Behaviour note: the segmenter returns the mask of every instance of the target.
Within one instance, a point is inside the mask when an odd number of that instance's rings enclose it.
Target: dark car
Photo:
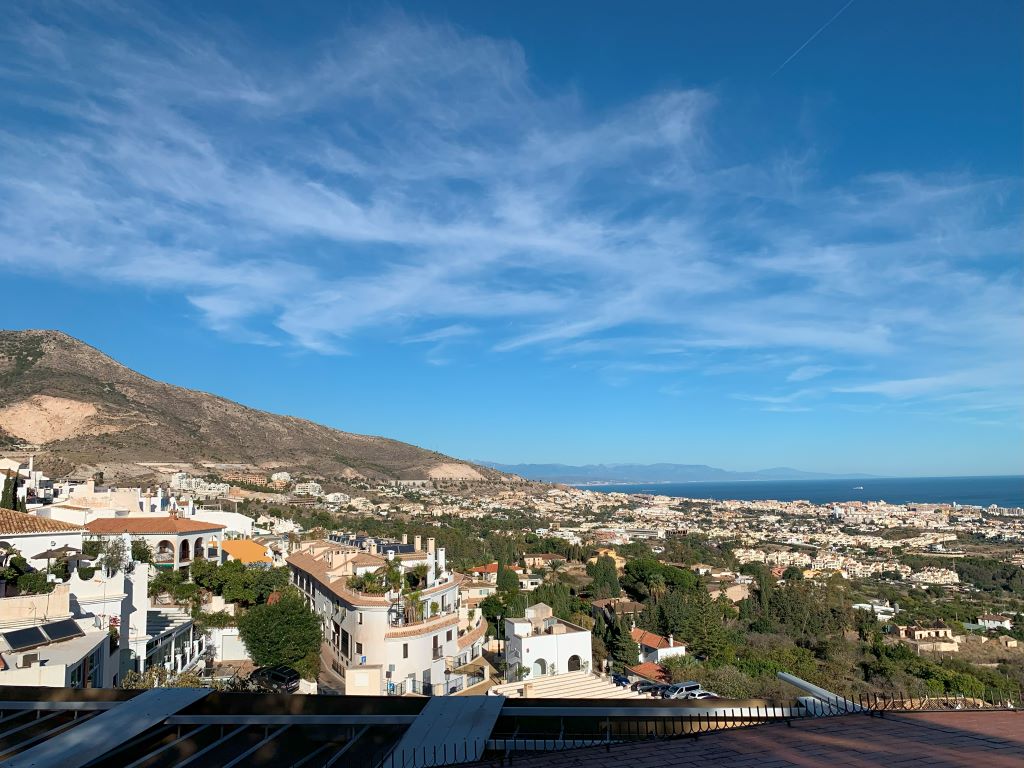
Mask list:
[[[262,688],[273,692],[292,693],[298,690],[300,677],[299,673],[290,667],[283,665],[259,668],[250,675],[249,680],[256,683]]]
[[[644,680],[635,682],[631,687],[633,690],[639,693],[649,693],[656,696],[660,696],[662,691],[669,686],[660,683]]]
[[[626,675],[618,674],[612,674],[612,682],[617,686],[623,687],[627,687],[631,684],[629,679]]]

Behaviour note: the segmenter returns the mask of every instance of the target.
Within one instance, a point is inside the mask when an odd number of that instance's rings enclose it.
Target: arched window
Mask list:
[[[198,559],[205,558],[205,550],[203,544],[203,539],[200,537],[195,539],[193,550],[193,556]]]
[[[541,677],[547,673],[547,662],[543,659],[539,659],[534,661],[532,668],[532,674],[534,678]]]
[[[568,660],[568,671],[578,671],[582,669],[582,661],[580,655],[571,655]]]
[[[183,562],[191,560],[190,553],[190,546],[189,541],[186,539],[181,541],[180,548],[179,561]]]

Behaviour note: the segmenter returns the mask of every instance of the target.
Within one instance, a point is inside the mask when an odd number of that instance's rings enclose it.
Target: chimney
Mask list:
[[[669,645],[670,647],[674,647],[674,635],[670,633],[668,640],[669,640]]]
[[[392,549],[388,549],[386,552],[387,559],[389,562],[394,560],[395,556],[395,551]]]
[[[435,552],[436,541],[434,537],[428,537],[427,542],[427,550],[430,554]]]
[[[421,535],[414,535],[414,550],[418,552],[418,551],[422,551],[422,539]]]
[[[428,549],[427,556],[427,582],[428,588],[435,587],[437,583],[434,551],[432,546]],[[434,540],[430,539],[431,543]]]
[[[401,542],[404,546],[408,544],[408,535],[407,533],[403,533],[401,537]]]
[[[444,573],[446,569],[446,550],[443,546],[437,549],[437,567],[440,572]]]

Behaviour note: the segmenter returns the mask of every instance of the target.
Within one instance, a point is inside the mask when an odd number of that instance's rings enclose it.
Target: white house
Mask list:
[[[526,617],[505,619],[505,657],[510,670],[519,666],[525,670],[523,677],[536,679],[544,676],[589,669],[592,657],[592,639],[590,631],[553,616],[551,607],[543,603],[538,603],[526,609]]]
[[[978,617],[977,623],[986,629],[1004,629],[1009,630],[1013,628],[1012,620],[1008,617],[996,614],[987,614]]]
[[[112,687],[118,680],[118,651],[106,626],[99,625],[93,616],[75,617],[71,604],[69,583],[57,584],[51,593],[0,598],[0,686],[81,687]]]
[[[879,621],[886,622],[893,620],[900,611],[898,605],[891,605],[887,600],[871,600],[867,603],[853,604],[852,607],[855,610],[861,610],[872,613]]]
[[[207,558],[211,545],[216,546],[219,553],[223,537],[224,526],[216,523],[209,523],[167,515],[159,516],[123,516],[95,519],[85,525],[87,538],[105,540],[126,533],[133,538],[141,538],[152,550],[154,564],[158,567],[180,570],[188,567],[194,559]]]
[[[666,638],[657,634],[635,627],[631,628],[631,637],[639,645],[639,663],[649,662],[660,663],[665,659],[672,656],[685,656],[687,651],[684,643],[676,642],[673,635]]]
[[[44,571],[48,566],[47,557],[39,558],[37,555],[66,546],[80,551],[82,547],[84,529],[79,525],[38,517],[33,514],[4,509],[0,509],[0,548],[12,548],[18,550],[33,568]]]

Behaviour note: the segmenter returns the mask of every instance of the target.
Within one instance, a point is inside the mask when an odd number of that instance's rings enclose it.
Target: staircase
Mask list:
[[[587,672],[578,671],[548,676],[495,686],[490,691],[491,695],[501,695],[507,698],[556,698],[579,699],[647,699],[653,698],[648,694],[643,694],[616,685],[609,680]]]

